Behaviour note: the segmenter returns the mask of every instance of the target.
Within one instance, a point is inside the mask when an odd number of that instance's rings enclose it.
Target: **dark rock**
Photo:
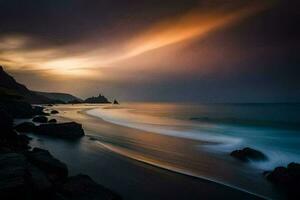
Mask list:
[[[30,147],[28,146],[29,140],[23,136],[18,135],[13,129],[13,120],[11,116],[5,111],[1,109],[0,110],[0,122],[1,126],[0,139],[0,152],[23,151],[28,149]]]
[[[113,104],[119,104],[119,102],[115,99],[113,102]]]
[[[265,156],[262,152],[261,152],[251,148],[245,148],[241,150],[236,150],[232,152],[231,153],[230,155],[242,161],[246,162],[250,160],[257,160],[255,161],[263,160],[267,160],[266,154]]]
[[[25,157],[21,154],[13,153],[8,153],[6,154],[0,154],[0,199],[16,199],[20,197],[23,199],[29,199],[30,195],[29,191],[30,189],[29,184],[28,186],[26,178],[27,174],[27,164],[28,164]]]
[[[21,133],[26,132],[24,133],[30,132],[34,132],[35,128],[36,127],[34,123],[30,122],[24,122],[20,124],[16,126],[15,125],[15,130],[19,132],[23,132]]]
[[[55,119],[51,119],[47,122],[50,123],[57,123],[57,120]]]
[[[3,88],[7,91],[9,91],[9,96],[10,99],[19,100],[21,99],[27,102],[34,104],[45,103],[49,103],[53,102],[53,100],[37,94],[35,92],[31,91],[25,86],[17,82],[14,78],[4,71],[2,67],[1,66],[0,75],[0,87]]]
[[[32,151],[27,153],[26,155],[29,161],[39,168],[42,171],[46,173],[48,178],[52,181],[54,182],[58,181],[63,180],[68,177],[68,170],[66,165],[57,159],[52,156],[47,150],[45,150],[38,148],[34,148]]]
[[[36,129],[35,133],[40,134],[65,138],[69,138],[71,139],[78,138],[84,136],[84,131],[81,124],[80,124],[73,122],[67,122],[69,123],[51,124],[42,124],[36,127]]]
[[[121,199],[120,197],[113,192],[106,188],[94,182],[89,176],[85,175],[78,175],[68,178],[67,180],[62,186],[60,189],[60,193],[63,197],[67,199],[78,200],[87,200],[85,199],[94,200],[116,200]]]
[[[273,171],[265,173],[266,178],[273,183],[280,189],[285,192],[286,192],[288,199],[300,199],[300,164],[296,163],[291,163],[286,167],[276,167]]]
[[[6,134],[6,133],[11,131],[13,126],[13,118],[4,110],[0,108],[0,122],[1,130],[1,134]]]
[[[52,109],[51,114],[57,114],[60,113],[56,110],[53,110]]]
[[[52,184],[45,173],[41,170],[35,166],[31,164],[29,164],[27,168],[29,173],[30,185],[32,186],[36,193],[40,193],[39,194],[34,194],[38,196],[43,196],[47,193],[51,194],[52,186],[53,186]]]
[[[48,116],[49,114],[44,112],[44,107],[40,106],[33,106],[33,109],[34,115],[39,115]]]
[[[48,118],[44,116],[38,116],[36,117],[35,117],[31,120],[34,122],[43,123],[47,123],[48,122]]]
[[[92,97],[88,98],[83,102],[86,103],[110,103],[106,97],[100,94],[99,93],[98,97]]]
[[[20,100],[6,100],[0,99],[0,108],[4,110],[11,116],[14,118],[30,118],[35,115],[31,105],[28,103],[24,101]]]

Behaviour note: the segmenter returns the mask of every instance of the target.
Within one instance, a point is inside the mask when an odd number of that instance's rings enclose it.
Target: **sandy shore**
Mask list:
[[[93,108],[94,107],[70,106],[58,106],[54,108],[60,111],[58,120],[63,121],[72,120],[83,124],[87,136],[76,142],[67,142],[62,140],[35,136],[32,145],[49,149],[56,157],[64,161],[69,167],[71,173],[85,173],[89,175],[98,182],[117,192],[126,199],[218,199],[222,198],[241,199],[259,199],[260,197],[281,198],[274,191],[270,184],[261,177],[261,172],[246,166],[240,167],[241,164],[234,160],[222,160],[222,155],[213,155],[206,152],[199,151],[196,147],[206,144],[203,142],[161,135],[115,125],[103,121],[103,120],[86,115],[84,110]],[[248,174],[247,176],[241,176],[246,169]]]

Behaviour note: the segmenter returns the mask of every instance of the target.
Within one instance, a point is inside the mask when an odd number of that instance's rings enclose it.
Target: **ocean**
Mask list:
[[[234,150],[246,147],[250,147],[261,151],[268,156],[268,160],[250,163],[262,169],[269,170],[277,166],[284,166],[291,162],[300,162],[300,104],[260,103],[234,104],[199,104],[153,103],[129,103],[118,106],[107,106],[87,111],[89,115],[95,116],[111,123],[159,134],[210,142],[206,145],[201,145],[202,150],[218,152],[230,152]]]
[[[283,199],[281,194],[263,175],[264,171],[273,169],[278,166],[285,166],[291,162],[300,162],[300,104],[195,104],[173,103],[123,103],[119,105],[101,104],[58,105],[51,108],[60,111],[56,117],[59,122],[70,121],[75,121],[83,125],[86,136],[77,141],[69,141],[38,135],[32,135],[31,146],[48,149],[56,157],[67,163],[71,174],[86,173],[92,177],[98,182],[121,194],[125,199],[158,199],[163,196],[173,199],[181,199],[187,196],[191,199],[199,199],[203,193],[199,189],[201,184],[209,184],[211,189],[216,187],[215,183],[234,190],[241,191],[269,199]],[[267,160],[243,162],[234,158],[229,154],[234,150],[246,147],[250,147],[260,151],[267,156]],[[177,191],[172,193],[168,191]]]

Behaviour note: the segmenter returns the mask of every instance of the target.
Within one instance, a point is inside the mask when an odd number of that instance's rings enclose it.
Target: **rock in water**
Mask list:
[[[231,153],[230,155],[242,161],[246,162],[250,160],[257,160],[255,161],[267,160],[266,154],[265,156],[262,152],[261,152],[251,148],[248,148],[248,147],[241,150],[236,150],[232,152]]]
[[[265,172],[266,178],[273,183],[282,190],[286,192],[287,194],[288,199],[300,199],[300,164],[298,163],[291,163],[286,167],[276,167],[273,171],[269,172]]]
[[[51,124],[42,124],[36,127],[35,133],[40,134],[59,137],[64,138],[68,138],[72,139],[77,138],[84,136],[84,131],[81,124],[80,124],[73,122],[67,122],[69,123]]]
[[[119,104],[119,102],[115,99],[113,102],[113,104]]]
[[[100,94],[99,93],[98,97],[92,97],[88,98],[83,102],[86,103],[110,103],[106,97]]]
[[[35,131],[35,127],[37,127],[33,124],[35,123],[29,122],[24,122],[20,124],[16,126],[15,125],[15,130],[22,133],[25,132],[23,133],[33,132]]]
[[[51,119],[47,122],[50,123],[57,123],[57,120],[55,119]]]
[[[44,116],[38,116],[36,117],[35,117],[31,120],[34,122],[43,123],[47,123],[48,122],[48,118]]]
[[[47,174],[48,178],[52,181],[56,181],[65,179],[68,175],[68,170],[66,165],[57,159],[55,158],[46,150],[38,148],[34,148],[34,149],[26,154],[28,160],[36,166],[41,170]]]
[[[56,110],[53,110],[52,109],[51,114],[57,114],[60,113]]]
[[[88,176],[79,174],[81,175],[74,176],[69,178],[68,179],[62,186],[60,190],[60,192],[64,198],[72,200],[87,200],[85,199],[94,200],[116,200],[121,199],[120,197],[111,191],[96,183]]]

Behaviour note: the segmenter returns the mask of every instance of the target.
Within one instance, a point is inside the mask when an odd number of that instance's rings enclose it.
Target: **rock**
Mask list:
[[[121,199],[120,197],[108,189],[94,182],[89,176],[79,174],[81,175],[74,176],[67,179],[67,180],[62,186],[59,191],[61,192],[59,192],[64,198],[72,200],[87,200],[85,199],[94,200],[116,200]]]
[[[45,173],[35,166],[31,164],[29,164],[27,168],[29,173],[29,175],[30,183],[35,191],[36,192],[40,193],[35,195],[44,196],[45,194],[46,193],[50,193],[52,188],[52,184]]]
[[[26,155],[29,161],[39,168],[42,171],[47,174],[47,177],[53,182],[64,180],[68,175],[68,170],[66,165],[57,159],[52,156],[49,152],[49,151],[38,148],[34,148],[32,151],[27,153]]]
[[[16,153],[8,153],[4,154],[0,154],[0,199],[41,199],[41,198],[45,199],[45,195],[49,195],[51,191],[52,187],[51,183],[48,179],[45,173],[40,170],[29,162],[26,157],[22,154]]]
[[[291,163],[286,167],[276,167],[273,171],[265,173],[266,178],[287,194],[287,198],[290,199],[300,199],[300,164],[296,163]]]
[[[43,123],[47,123],[48,122],[48,118],[44,116],[38,116],[36,117],[35,117],[31,120],[34,122]]]
[[[69,123],[51,124],[42,124],[36,127],[35,133],[58,137],[71,139],[78,138],[84,136],[84,131],[81,124],[80,124],[73,122],[67,122]]]
[[[1,109],[0,110],[0,126],[1,124],[0,131],[0,152],[4,153],[7,152],[20,151],[24,151],[28,149],[29,148],[28,143],[29,143],[29,139],[25,136],[21,136],[16,133],[13,129],[13,119],[5,110]]]
[[[51,114],[57,114],[60,113],[56,110],[53,110],[52,109]]]
[[[30,122],[24,122],[20,124],[16,126],[15,125],[15,130],[19,132],[23,132],[22,133],[24,132],[26,133],[30,132],[34,132],[35,128],[36,127],[34,123]]]
[[[13,153],[8,153],[6,154],[0,154],[0,199],[29,199],[30,196],[29,191],[30,188],[28,184],[26,179],[27,173],[27,164],[28,164],[25,157],[21,154]]]
[[[113,104],[119,104],[119,102],[115,99],[113,102]]]
[[[50,123],[57,123],[57,120],[55,119],[51,119],[47,122]]]
[[[39,115],[48,116],[49,114],[44,112],[44,107],[40,106],[33,106],[33,109],[34,115]]]
[[[13,119],[9,113],[4,110],[0,108],[0,118],[1,134],[5,134],[6,134],[12,130],[13,124]],[[0,136],[1,138],[1,135]]]
[[[86,103],[110,103],[106,97],[100,94],[99,93],[98,97],[92,97],[88,98],[83,102]]]
[[[232,152],[231,153],[230,155],[242,161],[246,162],[250,160],[257,160],[255,161],[267,160],[266,154],[265,156],[262,152],[261,152],[251,148],[248,148],[248,147],[241,150],[236,150]]]
[[[28,103],[24,101],[20,100],[8,99],[10,100],[4,100],[0,98],[0,108],[4,110],[11,116],[14,118],[32,118],[30,117],[34,116],[34,112],[32,106]]]

